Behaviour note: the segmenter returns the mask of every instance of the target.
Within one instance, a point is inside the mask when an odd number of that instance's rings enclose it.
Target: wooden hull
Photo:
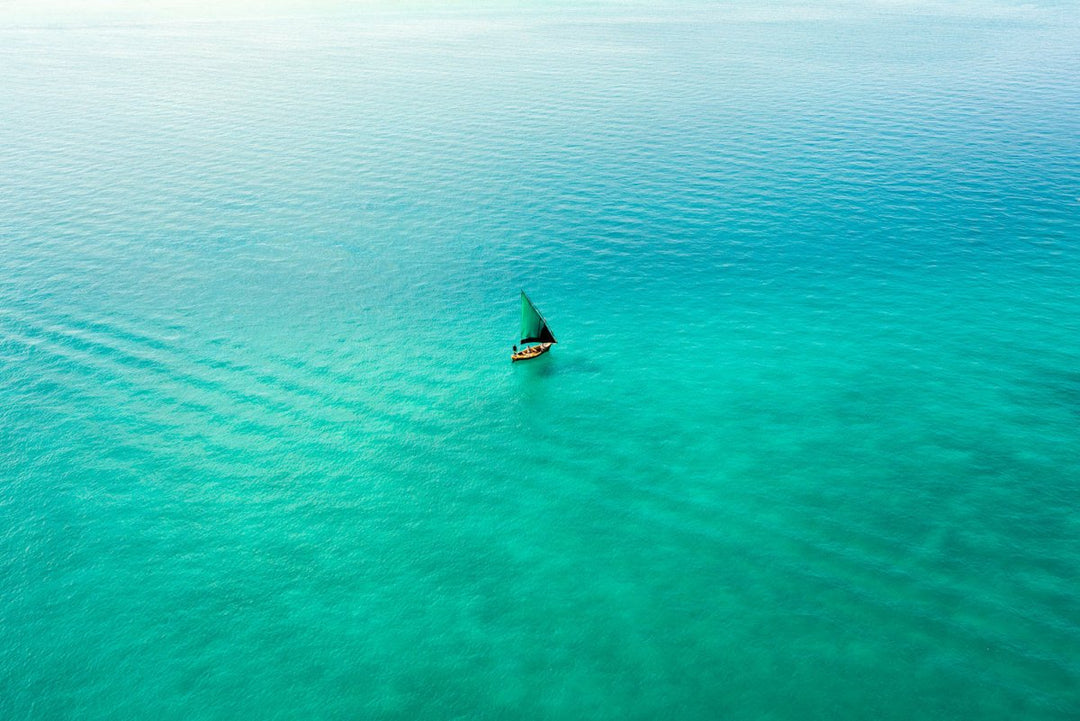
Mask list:
[[[538,345],[524,348],[512,355],[512,362],[531,359],[538,357],[549,350],[551,345],[550,343],[543,343]]]

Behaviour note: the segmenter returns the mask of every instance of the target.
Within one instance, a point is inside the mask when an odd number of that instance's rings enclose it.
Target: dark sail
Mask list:
[[[557,343],[545,320],[523,291],[521,291],[521,343],[539,342],[544,343]]]

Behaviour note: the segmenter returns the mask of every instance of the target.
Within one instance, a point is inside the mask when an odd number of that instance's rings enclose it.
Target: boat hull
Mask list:
[[[543,343],[538,345],[525,348],[512,354],[512,362],[514,362],[536,358],[545,353],[550,349],[552,343]]]

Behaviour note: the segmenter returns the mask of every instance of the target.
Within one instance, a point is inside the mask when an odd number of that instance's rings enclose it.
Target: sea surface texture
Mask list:
[[[1073,3],[841,3],[751,3],[345,6],[103,4],[97,10],[0,8],[0,719],[19,720],[402,719],[1062,720],[1080,718],[1080,28]],[[522,287],[547,317],[559,344],[542,359],[511,365]]]

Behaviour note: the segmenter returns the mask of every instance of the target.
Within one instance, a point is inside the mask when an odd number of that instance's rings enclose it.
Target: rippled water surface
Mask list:
[[[1080,27],[1069,4],[823,4],[811,10],[689,3],[656,9],[633,6],[342,8],[258,14],[0,14],[0,713],[4,719],[495,719],[1071,719],[1080,704]],[[561,342],[545,358],[511,366],[519,287],[529,291]]]

